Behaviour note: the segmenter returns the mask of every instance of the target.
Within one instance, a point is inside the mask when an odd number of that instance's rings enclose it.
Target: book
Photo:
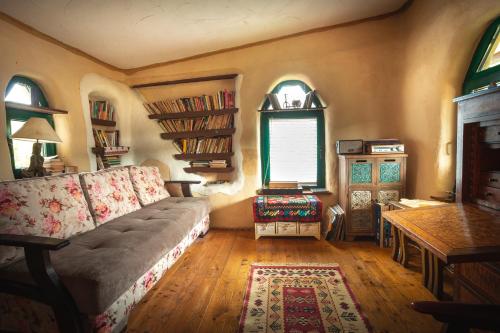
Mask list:
[[[186,112],[209,111],[235,108],[235,92],[226,89],[214,95],[207,95],[187,97],[183,97],[175,99],[169,99],[144,103],[144,106],[150,114],[158,114],[173,113]]]
[[[327,239],[336,241],[341,240],[345,240],[345,213],[341,206],[337,205],[328,208],[327,212],[328,222],[330,223],[330,227],[329,231],[327,235]]]
[[[114,121],[115,119],[115,113],[114,106],[109,103],[111,102],[104,100],[89,100],[89,107],[91,115],[91,118],[95,119],[106,120],[110,120]]]

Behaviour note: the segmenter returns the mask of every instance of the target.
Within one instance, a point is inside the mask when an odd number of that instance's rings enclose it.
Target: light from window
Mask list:
[[[269,121],[269,141],[270,150],[269,155],[270,175],[270,181],[296,181],[300,183],[317,183],[317,118],[312,118],[294,119],[272,118]]]
[[[491,43],[489,51],[485,54],[482,65],[478,71],[482,71],[498,65],[500,64],[500,35],[498,31],[497,32],[497,36],[495,40]]]
[[[306,97],[306,93],[301,85],[295,84],[296,85],[290,84],[282,86],[276,94],[278,98],[280,104],[283,109],[292,107],[292,102],[296,100],[300,100],[300,106],[302,107],[304,103]],[[288,107],[285,104],[285,102],[288,103]],[[313,103],[312,107],[315,107],[315,104]],[[269,110],[271,107],[269,105]]]
[[[32,104],[31,93],[31,88],[29,85],[25,85],[20,83],[15,83],[5,98],[5,101],[19,103],[23,104],[30,105]]]

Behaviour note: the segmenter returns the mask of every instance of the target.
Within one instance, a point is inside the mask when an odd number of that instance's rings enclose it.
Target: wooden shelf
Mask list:
[[[105,120],[93,118],[91,118],[91,122],[93,125],[104,126],[111,127],[115,127],[116,125],[116,121],[109,120]]]
[[[201,167],[188,167],[183,170],[187,173],[228,173],[234,171],[234,167],[219,168]]]
[[[223,159],[227,160],[231,158],[234,154],[233,152],[228,152],[230,153],[210,153],[188,154],[178,154],[174,155],[174,158],[178,160],[186,160],[190,161],[199,160],[223,160]]]
[[[47,114],[68,114],[68,111],[56,109],[41,107],[36,107],[19,103],[11,102],[5,102],[5,107],[8,108],[13,108],[21,110],[29,111]]]
[[[159,114],[154,114],[148,115],[149,119],[156,119],[160,120],[171,119],[198,118],[209,116],[214,116],[228,114],[234,114],[238,112],[239,108],[229,108],[231,109],[226,109],[207,111],[182,112],[178,112]]]
[[[227,129],[215,129],[211,130],[191,131],[180,132],[164,133],[161,134],[161,138],[165,140],[185,138],[211,137],[222,136],[229,136],[235,133],[235,128],[229,128]]]
[[[129,147],[121,146],[119,147],[94,147],[92,148],[92,152],[97,155],[106,156],[115,156],[127,154],[129,151]],[[114,151],[112,151],[105,148],[123,148],[122,150]]]
[[[223,75],[219,75],[202,77],[198,77],[183,79],[174,80],[168,81],[164,81],[134,85],[131,87],[135,89],[140,88],[154,87],[159,86],[172,85],[188,83],[202,82],[218,80],[225,80],[232,79],[236,78],[238,74],[225,74]]]
[[[325,109],[328,107],[318,107],[316,108],[306,108],[308,109],[302,108],[298,108],[280,109],[262,110],[258,110],[258,112],[266,113],[281,112],[309,112],[320,111]]]

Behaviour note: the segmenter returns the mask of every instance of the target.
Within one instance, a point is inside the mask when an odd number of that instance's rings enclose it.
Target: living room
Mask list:
[[[171,1],[145,2],[21,1],[0,3],[0,88],[0,159],[0,330],[19,332],[402,332],[463,332],[473,329],[496,330],[500,324],[500,268],[499,169],[500,4],[493,0],[402,0],[205,2]]]

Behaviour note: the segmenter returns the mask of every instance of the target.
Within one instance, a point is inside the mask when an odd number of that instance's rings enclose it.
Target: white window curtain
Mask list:
[[[290,119],[278,118],[271,118],[269,122],[270,168],[270,181],[296,181],[300,183],[317,183],[317,118]]]

